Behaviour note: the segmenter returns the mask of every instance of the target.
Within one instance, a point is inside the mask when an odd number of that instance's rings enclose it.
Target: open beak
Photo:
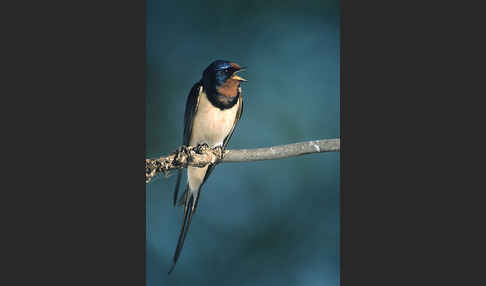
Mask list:
[[[235,72],[231,78],[239,81],[246,82],[247,82],[247,80],[237,75],[237,73],[241,72],[242,71],[246,70],[246,68],[242,67],[244,68],[241,68],[237,71]]]

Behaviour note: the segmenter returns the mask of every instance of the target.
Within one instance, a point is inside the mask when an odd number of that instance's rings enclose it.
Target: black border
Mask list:
[[[12,252],[6,273],[12,276],[8,284],[14,281],[23,285],[47,284],[52,285],[145,285],[145,185],[144,181],[145,133],[145,1],[101,1],[61,3],[44,2],[40,5],[25,5],[10,23],[18,28],[11,40],[4,39],[4,43],[14,44],[15,49],[6,55],[14,60],[10,76],[19,75],[7,97],[19,101],[19,109],[7,123],[21,125],[13,128],[14,134],[3,136],[17,141],[10,152],[17,158],[9,167],[18,175],[5,190],[13,198],[1,200],[11,207],[5,215],[13,226],[11,230],[3,228],[2,234],[13,239],[3,244]],[[5,107],[14,108],[14,104],[6,103]]]
[[[342,59],[341,130],[342,230],[341,235],[342,285],[445,285],[454,284],[469,285],[468,281],[478,281],[470,270],[477,266],[467,256],[476,254],[480,246],[471,244],[477,238],[475,225],[484,224],[475,220],[472,210],[485,209],[477,206],[478,198],[471,202],[465,202],[482,183],[474,183],[469,160],[477,158],[477,153],[470,148],[477,140],[472,138],[480,128],[473,116],[482,113],[483,104],[478,110],[469,96],[475,97],[481,88],[475,88],[472,79],[482,72],[471,69],[469,65],[477,63],[478,58],[484,58],[484,44],[480,49],[477,43],[479,31],[478,19],[485,19],[475,12],[480,8],[443,3],[417,2],[357,1],[342,0]],[[465,143],[464,148],[458,148],[460,141]]]

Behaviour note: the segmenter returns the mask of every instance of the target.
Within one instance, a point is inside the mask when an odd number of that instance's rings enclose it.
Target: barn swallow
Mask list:
[[[243,108],[243,98],[240,83],[247,81],[236,74],[245,69],[233,62],[222,60],[216,60],[205,69],[202,75],[202,79],[193,85],[187,99],[184,120],[183,146],[196,146],[200,144],[206,144],[212,148],[219,146],[225,149],[242,114]],[[178,205],[184,205],[184,218],[171,268],[169,274],[173,271],[183,246],[193,215],[196,210],[202,187],[215,167],[214,163],[202,168],[194,167],[187,167],[187,185],[184,193],[180,200]],[[179,187],[183,171],[179,169],[174,195],[174,206],[176,206]]]

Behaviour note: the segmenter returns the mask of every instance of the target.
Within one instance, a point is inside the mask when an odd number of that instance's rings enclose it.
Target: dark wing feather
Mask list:
[[[184,120],[185,126],[184,124],[184,129],[183,144],[187,146],[189,145],[193,125],[193,121],[198,107],[201,93],[202,83],[197,81],[193,86],[187,99]]]
[[[196,82],[198,83],[194,84],[187,98],[184,119],[184,128],[183,141],[183,145],[188,146],[190,141],[190,137],[192,132],[193,122],[194,117],[197,111],[200,96],[200,92],[202,84],[201,82]],[[182,170],[178,170],[178,173],[173,202],[174,206],[176,206],[179,189],[182,176]]]
[[[241,88],[238,88],[239,98],[240,103],[238,109],[236,116],[235,121],[230,132],[229,133],[225,138],[223,142],[223,150],[225,150],[231,138],[234,131],[236,125],[240,119],[242,115],[243,111],[243,98]],[[206,181],[214,169],[216,165],[210,164],[208,167],[202,185]]]

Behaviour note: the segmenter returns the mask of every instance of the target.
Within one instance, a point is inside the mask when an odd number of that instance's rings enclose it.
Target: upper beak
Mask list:
[[[235,72],[231,78],[239,81],[246,82],[247,82],[247,80],[237,75],[238,72],[246,70],[246,69],[247,68],[243,67],[241,68],[237,71]]]

